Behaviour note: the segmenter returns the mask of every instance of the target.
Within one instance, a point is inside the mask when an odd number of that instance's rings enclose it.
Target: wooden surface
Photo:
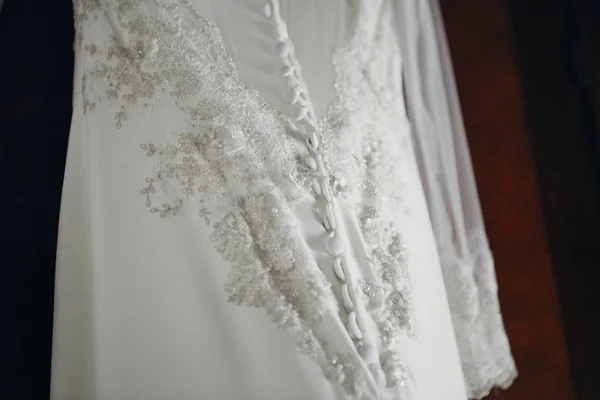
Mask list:
[[[528,136],[518,74],[512,49],[510,31],[503,3],[497,0],[455,0],[444,3],[444,15],[475,172],[491,247],[495,255],[500,297],[506,327],[520,375],[510,390],[496,394],[501,398],[508,400],[569,400],[574,398],[555,288],[555,283],[546,241],[539,196]]]

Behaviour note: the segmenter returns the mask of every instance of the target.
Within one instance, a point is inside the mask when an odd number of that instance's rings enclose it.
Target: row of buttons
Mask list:
[[[341,295],[344,307],[348,314],[348,322],[347,329],[361,355],[369,365],[378,361],[377,353],[374,346],[366,344],[363,340],[363,333],[359,326],[355,305],[347,281],[347,277],[342,256],[344,252],[344,242],[338,237],[332,192],[329,182],[329,174],[325,166],[319,150],[320,143],[314,110],[308,96],[306,86],[302,80],[298,61],[295,57],[293,47],[289,40],[286,25],[281,17],[278,0],[270,0],[265,4],[264,11],[265,16],[273,21],[276,43],[273,50],[283,61],[283,65],[280,69],[280,74],[289,82],[290,89],[285,97],[285,101],[294,107],[292,113],[292,119],[302,127],[299,131],[305,138],[305,143],[309,152],[304,161],[311,170],[318,172],[319,177],[311,185],[318,205],[323,205],[323,225],[328,233],[326,248],[330,255],[334,258],[333,267],[334,272],[341,285]],[[344,189],[346,183],[340,182],[337,189]]]

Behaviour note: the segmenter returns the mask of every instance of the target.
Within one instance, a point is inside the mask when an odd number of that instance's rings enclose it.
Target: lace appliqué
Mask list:
[[[416,330],[413,313],[410,278],[407,267],[408,257],[399,228],[405,225],[402,215],[404,208],[403,192],[406,188],[404,163],[406,152],[411,146],[407,121],[402,111],[404,106],[399,89],[384,83],[391,80],[384,66],[389,63],[390,54],[400,54],[395,47],[395,36],[390,26],[391,10],[387,1],[379,10],[371,4],[359,3],[355,36],[335,53],[333,59],[336,79],[335,86],[339,101],[329,108],[326,119],[322,123],[326,163],[336,178],[334,186],[343,186],[339,197],[358,214],[363,237],[371,249],[371,267],[379,279],[366,281],[361,285],[368,310],[379,328],[382,344],[380,357],[389,388],[401,386],[407,378],[406,369],[398,352],[397,339],[403,335],[415,336]]]
[[[154,206],[153,196],[157,191],[155,178],[147,178],[141,193],[146,199],[146,205],[151,211],[160,212],[163,217],[176,212],[182,204],[192,200],[200,207],[199,214],[213,229],[211,239],[216,249],[232,266],[226,284],[229,301],[235,304],[263,308],[278,327],[295,335],[301,351],[318,362],[327,378],[343,385],[350,394],[360,394],[365,381],[350,356],[336,352],[315,336],[312,327],[320,322],[326,304],[336,302],[331,296],[330,285],[317,271],[308,269],[304,252],[297,246],[294,233],[293,219],[289,214],[289,203],[280,197],[275,187],[265,188],[256,177],[243,176],[240,180],[248,180],[256,190],[250,189],[231,204],[231,194],[223,189],[227,184],[202,157],[205,147],[198,135],[182,132],[174,143],[161,148],[149,143],[141,145],[148,157],[157,158],[155,175],[163,191],[175,199],[171,204],[164,204],[162,208]],[[190,145],[197,149],[192,152]]]
[[[485,398],[496,386],[503,389],[508,388],[517,376],[516,365],[511,355],[510,348],[503,324],[497,293],[497,286],[493,259],[484,231],[467,238],[467,257],[459,257],[457,248],[450,240],[440,246],[439,250],[443,271],[453,271],[453,274],[445,274],[444,279],[452,290],[448,290],[450,306],[459,349],[465,360],[475,360],[470,363],[463,362],[462,366],[469,397],[475,399]]]
[[[174,1],[163,1],[158,4],[136,0],[104,0],[88,0],[75,2],[78,41],[94,63],[82,76],[84,111],[91,112],[102,102],[116,105],[114,117],[116,127],[120,128],[135,110],[149,110],[157,104],[172,99],[184,122],[166,144],[144,143],[140,148],[154,161],[155,174],[147,179],[140,193],[150,211],[164,217],[177,214],[185,204],[192,203],[199,207],[199,216],[214,229],[211,238],[218,252],[233,265],[226,286],[230,302],[265,309],[275,324],[296,335],[301,350],[320,364],[326,377],[343,385],[349,394],[360,394],[365,378],[351,357],[334,352],[312,332],[328,305],[336,304],[328,282],[317,267],[311,268],[306,255],[297,243],[291,208],[295,200],[306,194],[307,169],[296,161],[302,156],[285,115],[265,103],[257,92],[239,82],[233,61],[227,56],[217,26]],[[324,158],[333,176],[332,186],[344,201],[357,212],[365,239],[371,248],[372,267],[378,278],[363,287],[371,313],[380,330],[383,346],[380,356],[389,387],[401,386],[406,376],[396,348],[396,338],[413,330],[410,281],[406,268],[407,259],[397,227],[403,223],[395,213],[401,208],[403,181],[398,178],[398,162],[402,159],[407,135],[398,134],[398,128],[406,125],[397,113],[401,106],[377,79],[386,79],[378,69],[377,50],[380,56],[389,50],[389,37],[372,28],[385,23],[368,5],[361,6],[356,23],[356,35],[334,55],[338,100],[319,124],[324,140]],[[95,19],[104,14],[124,37],[112,38],[106,43],[85,43],[81,35],[87,23]],[[154,200],[159,193],[170,201]]]

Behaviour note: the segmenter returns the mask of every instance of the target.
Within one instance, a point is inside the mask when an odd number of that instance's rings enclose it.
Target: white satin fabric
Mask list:
[[[332,51],[343,43],[357,13],[372,13],[365,21],[378,21],[386,12],[386,1],[331,1],[197,0],[186,2],[146,1],[76,0],[77,34],[73,116],[61,211],[57,266],[51,398],[55,400],[160,400],[380,399],[460,400],[467,396],[446,290],[430,217],[410,139],[411,131],[401,100],[400,53],[386,39],[387,25],[383,24],[359,38],[384,46],[380,56],[364,61],[373,68],[362,70],[374,93],[357,93],[376,100],[356,112],[370,111],[391,119],[381,132],[364,129],[359,134],[410,145],[380,150],[381,157],[398,152],[396,164],[402,185],[401,208],[393,209],[408,257],[416,337],[404,331],[386,332],[388,343],[373,317],[372,304],[358,295],[358,286],[375,273],[364,227],[371,219],[359,219],[349,199],[332,198],[333,212],[337,242],[330,241],[316,212],[321,196],[314,197],[296,180],[279,174],[286,165],[284,139],[271,141],[257,156],[238,144],[237,130],[215,145],[215,153],[203,153],[203,147],[185,147],[188,136],[177,133],[182,129],[196,129],[210,116],[215,124],[259,127],[253,134],[287,133],[271,114],[295,115],[300,110],[287,102],[290,85],[280,74],[280,55],[290,51],[277,46],[273,37],[275,4],[287,30],[315,113],[319,118],[336,99],[335,77],[345,75],[332,66]],[[205,47],[209,59],[231,59],[243,84],[258,90],[259,98],[247,97],[246,102],[205,106],[202,116],[195,114],[192,87],[206,96],[249,96],[243,88],[233,89],[212,78],[214,69],[203,66],[205,54],[188,54],[151,35],[159,28],[176,38],[183,23],[194,16],[210,22],[196,34],[183,37],[191,50],[196,40],[209,46],[222,40],[224,47]],[[262,276],[274,276],[280,266],[270,261],[246,271],[239,258],[252,257],[260,246],[259,259],[287,261],[291,253],[298,270],[299,288],[283,285],[267,291]],[[198,172],[203,154],[216,163],[233,154],[231,170],[215,176]],[[240,186],[218,189],[222,180],[237,180],[252,191],[264,184],[277,188],[260,197],[238,191]],[[302,283],[311,284],[307,298],[315,298],[315,306],[299,301],[300,315],[276,293],[303,300]],[[263,217],[277,224],[260,231],[262,218],[251,213],[254,202],[276,203]],[[241,218],[255,224],[257,245],[250,245],[238,226]],[[344,282],[331,261],[337,244],[348,250],[343,254]],[[239,164],[263,155],[264,170],[251,174]],[[364,159],[367,166],[374,163],[374,149],[349,149]],[[402,107],[382,114],[377,104],[389,94],[392,103]],[[393,351],[400,356],[403,368],[397,369],[382,356]],[[362,337],[358,341],[348,312],[353,310]],[[217,215],[231,203],[246,212]],[[329,349],[324,353],[315,350],[312,334]],[[348,144],[330,139],[323,151]],[[175,54],[178,64],[165,64],[164,54]],[[230,105],[236,111],[230,121],[222,118]],[[186,74],[190,65],[203,72],[199,77]],[[350,306],[343,288],[345,283],[350,289]],[[185,13],[175,16],[171,2]],[[166,14],[170,18],[165,26],[157,22]],[[303,352],[291,333],[300,335]],[[400,385],[390,385],[401,371]],[[387,227],[373,236],[390,235]],[[263,98],[269,106],[252,106]],[[386,87],[380,90],[376,83],[383,78]],[[344,153],[331,158],[344,163]],[[333,180],[336,191],[343,181]],[[145,8],[162,12],[144,14]],[[213,23],[222,37],[214,36]],[[368,343],[374,354],[363,351]]]

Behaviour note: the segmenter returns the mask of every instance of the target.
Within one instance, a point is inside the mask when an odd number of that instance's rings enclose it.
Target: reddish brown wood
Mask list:
[[[500,398],[519,400],[526,399],[567,400],[574,399],[569,367],[556,297],[555,284],[548,252],[540,206],[540,202],[529,144],[517,71],[510,41],[510,33],[502,2],[498,0],[455,0],[444,5],[444,14],[471,152],[489,238],[496,261],[500,300],[507,330],[520,375],[512,388],[499,394]]]

